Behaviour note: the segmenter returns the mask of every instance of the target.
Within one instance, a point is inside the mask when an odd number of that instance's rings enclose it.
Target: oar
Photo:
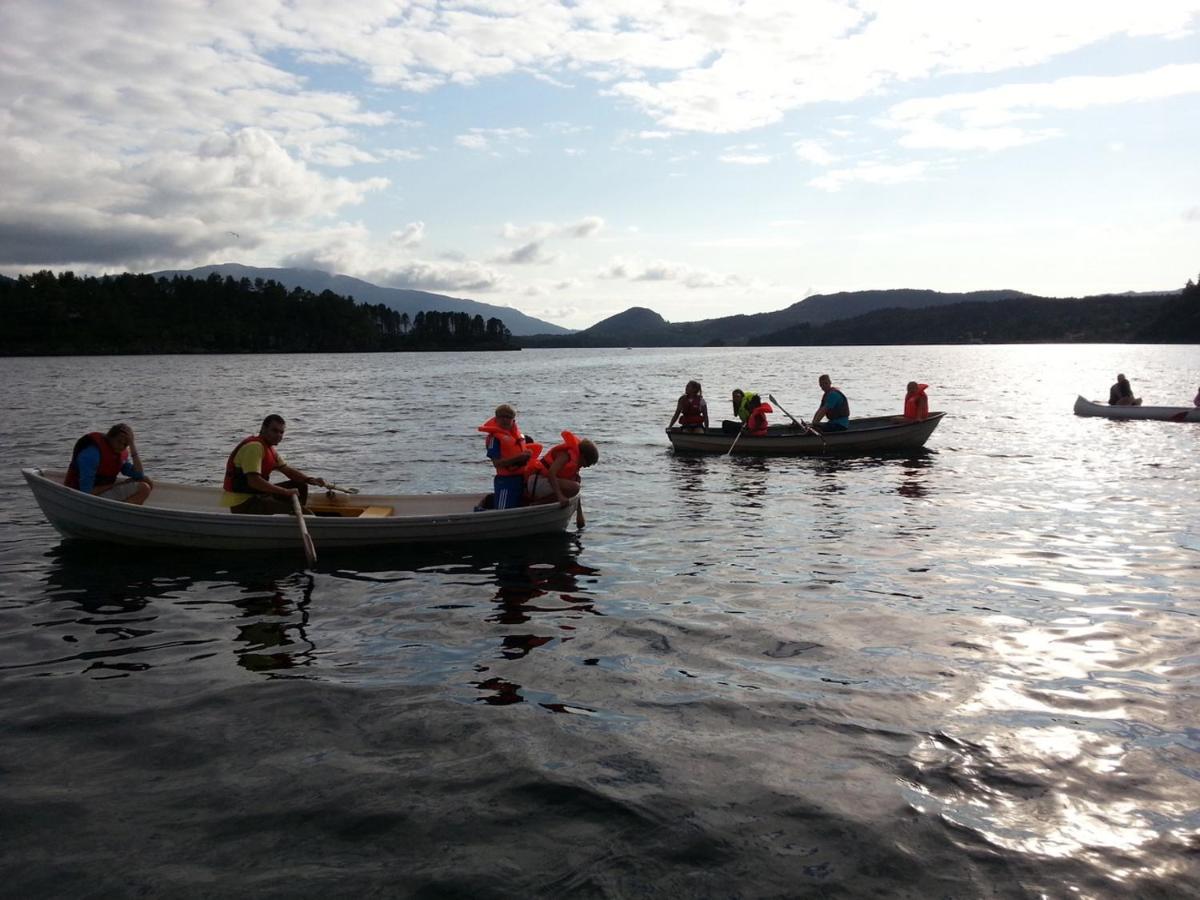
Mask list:
[[[585,519],[582,507],[581,497],[577,494],[577,500],[576,523],[577,528],[582,529],[585,525]]]
[[[302,508],[298,496],[293,494],[291,498],[294,512],[297,518],[303,545],[308,564],[310,567],[315,564],[317,557],[315,547],[307,529]]]
[[[773,394],[768,394],[771,403],[775,405],[795,424],[799,427],[804,428],[806,431],[819,437],[823,447],[827,447],[827,444],[822,433],[813,426],[802,420],[798,421],[774,398]]]
[[[742,433],[744,425],[737,433],[729,449],[726,454],[727,457],[731,455],[736,444]]]
[[[360,493],[359,488],[352,487],[346,488],[326,482],[325,487],[326,491],[335,491],[351,495]]]

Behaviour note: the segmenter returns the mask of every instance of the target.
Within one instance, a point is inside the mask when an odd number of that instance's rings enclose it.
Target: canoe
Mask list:
[[[925,420],[918,421],[892,416],[851,419],[848,430],[814,435],[791,423],[771,425],[766,436],[750,436],[743,433],[737,440],[734,454],[781,455],[866,455],[918,449],[923,447],[946,413],[933,411]],[[675,450],[696,452],[727,453],[736,437],[714,428],[687,431],[674,427],[666,432]]]
[[[220,506],[221,488],[168,483],[155,479],[155,488],[145,506],[138,506],[80,492],[63,485],[64,472],[29,467],[21,470],[47,520],[64,538],[132,546],[251,551],[296,550],[301,546],[295,517],[284,515],[240,515]],[[573,498],[566,509],[552,503],[507,510],[473,511],[484,492],[407,495],[329,494],[314,488],[308,505],[317,515],[304,518],[319,554],[335,548],[502,540],[565,531],[579,499]]]
[[[1117,419],[1140,419],[1185,422],[1200,422],[1200,407],[1129,406],[1114,406],[1087,400],[1082,396],[1078,396],[1074,406],[1074,414],[1080,416],[1096,416]]]

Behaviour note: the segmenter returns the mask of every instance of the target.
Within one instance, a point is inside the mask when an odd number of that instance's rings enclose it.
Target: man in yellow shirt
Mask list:
[[[285,419],[273,413],[264,419],[259,434],[244,438],[229,456],[226,466],[222,504],[236,513],[259,514],[291,514],[293,510],[291,497],[298,497],[302,506],[306,504],[308,485],[326,486],[324,479],[312,477],[288,465],[274,448],[282,441],[286,427]],[[289,480],[276,484],[270,483],[269,478],[273,471],[281,471]]]

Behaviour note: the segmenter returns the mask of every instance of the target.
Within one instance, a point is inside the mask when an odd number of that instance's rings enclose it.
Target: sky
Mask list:
[[[779,309],[815,293],[900,287],[945,290],[1015,289],[1052,296],[1178,288],[1200,272],[1200,0],[680,0],[474,0],[470,2],[383,0],[3,0],[0,17],[0,272],[10,275],[46,269],[91,274],[190,267],[222,262],[325,269],[387,286],[427,290],[507,306],[568,328],[582,328],[632,306],[648,307],[673,322]]]

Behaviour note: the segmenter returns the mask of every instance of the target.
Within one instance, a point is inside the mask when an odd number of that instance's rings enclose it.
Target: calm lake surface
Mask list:
[[[1200,522],[1196,474],[1200,425],[1075,418],[1075,394],[1101,399],[1120,370],[1148,404],[1189,405],[1200,379],[1200,348],[1148,346],[977,346],[576,351],[467,354],[0,359],[8,505],[0,526],[0,866],[8,896],[148,896],[1173,897],[1200,895]],[[484,546],[327,553],[308,571],[301,551],[258,557],[64,545],[43,518],[19,474],[20,465],[63,467],[80,432],[131,421],[148,471],[159,479],[218,484],[227,452],[270,411],[289,419],[283,454],[306,471],[369,490],[408,492],[491,489],[478,426],[502,400],[515,404],[525,433],[549,445],[565,427],[598,443],[602,461],[583,476],[587,528],[558,539]],[[793,415],[812,415],[821,371],[847,392],[855,415],[899,413],[907,380],[928,381],[932,408],[949,411],[924,454],[879,460],[712,458],[673,455],[662,431],[688,378],[702,380],[714,420],[726,417],[732,387],[770,391]]]

